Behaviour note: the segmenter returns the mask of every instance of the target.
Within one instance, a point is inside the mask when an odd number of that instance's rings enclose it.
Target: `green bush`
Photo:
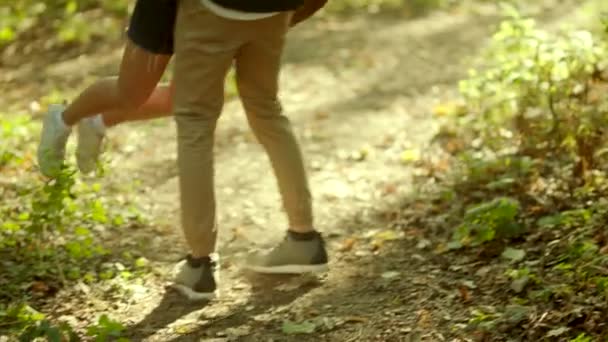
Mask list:
[[[474,131],[482,141],[481,145],[500,153],[513,153],[503,150],[504,146],[513,146],[512,142],[516,142],[518,153],[533,155],[548,153],[558,156],[564,155],[576,162],[575,175],[583,175],[595,166],[597,154],[605,144],[604,128],[608,123],[608,102],[598,95],[608,63],[608,51],[606,43],[585,30],[565,30],[555,33],[538,29],[534,20],[520,16],[518,12],[509,8],[508,19],[502,22],[490,45],[483,55],[481,66],[470,71],[470,77],[460,83],[460,90],[470,114],[464,118],[466,125]]]
[[[58,178],[50,180],[41,178],[34,166],[36,139],[39,124],[23,115],[4,115],[0,131],[0,204],[0,265],[0,328],[11,336],[23,335],[26,342],[36,337],[46,337],[52,341],[68,340],[73,341],[71,328],[65,325],[53,325],[34,309],[38,305],[37,299],[48,297],[63,287],[78,281],[86,283],[101,282],[115,278],[127,279],[144,271],[145,261],[135,255],[114,253],[103,247],[99,231],[109,229],[120,229],[142,223],[138,210],[122,200],[118,203],[96,183],[90,184],[75,176],[70,167],[66,167]],[[111,337],[118,334],[117,326],[104,319],[96,331],[101,332],[108,330]],[[9,177],[6,183],[3,177]]]
[[[115,16],[123,16],[127,13],[129,1],[125,0],[58,0],[52,1],[16,0],[14,1],[6,1],[0,4],[0,47],[16,40],[23,34],[37,27],[41,27],[52,32],[51,36],[61,42],[89,42],[93,36],[107,34],[108,30],[117,29],[117,22],[111,19]],[[91,18],[88,14],[97,14]]]
[[[522,232],[522,227],[516,220],[521,206],[517,200],[510,198],[498,198],[491,201],[476,204],[466,211],[463,221],[455,230],[450,248],[459,248],[463,246],[476,246],[495,239],[510,238],[518,235]]]

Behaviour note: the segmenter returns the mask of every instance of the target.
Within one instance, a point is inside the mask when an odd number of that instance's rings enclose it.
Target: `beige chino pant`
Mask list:
[[[224,103],[224,83],[227,72],[234,61],[238,91],[251,128],[268,155],[277,179],[283,203],[291,227],[313,227],[313,222],[310,193],[301,152],[288,118],[284,116],[277,96],[280,62],[291,13],[282,13],[265,19],[250,21],[232,20],[217,16],[205,8],[199,0],[180,0],[175,36],[174,111],[178,136],[178,161],[182,214],[182,224],[186,239],[194,255],[204,256],[214,252],[216,240],[216,207],[214,191],[214,164],[213,157],[214,131]]]

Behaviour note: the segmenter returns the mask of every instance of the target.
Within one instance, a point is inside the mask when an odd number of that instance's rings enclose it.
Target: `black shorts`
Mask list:
[[[131,18],[127,33],[128,37],[132,42],[141,48],[152,53],[169,55],[173,54],[174,42],[174,32],[177,13],[177,0],[137,0]]]

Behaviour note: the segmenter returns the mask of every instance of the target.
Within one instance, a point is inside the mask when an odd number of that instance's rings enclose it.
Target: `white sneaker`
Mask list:
[[[96,169],[98,160],[101,152],[102,143],[105,135],[105,128],[101,120],[101,116],[98,116],[81,119],[78,125],[78,137],[76,154],[78,167],[82,173],[90,173]]]
[[[43,123],[40,142],[37,153],[39,166],[41,173],[48,177],[57,177],[61,171],[65,156],[65,149],[69,136],[71,132],[71,128],[64,123],[62,116],[64,109],[64,105],[50,105]]]

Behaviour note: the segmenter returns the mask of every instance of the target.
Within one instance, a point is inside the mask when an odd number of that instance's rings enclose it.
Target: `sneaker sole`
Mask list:
[[[287,265],[270,267],[258,266],[246,266],[246,268],[250,270],[258,273],[271,274],[294,274],[317,273],[327,272],[329,268],[327,264],[321,264],[319,265]]]
[[[192,289],[186,286],[178,284],[173,284],[171,287],[175,289],[180,293],[186,297],[191,301],[210,300],[214,299],[216,297],[216,293],[215,292],[209,293],[202,293],[193,291]]]

